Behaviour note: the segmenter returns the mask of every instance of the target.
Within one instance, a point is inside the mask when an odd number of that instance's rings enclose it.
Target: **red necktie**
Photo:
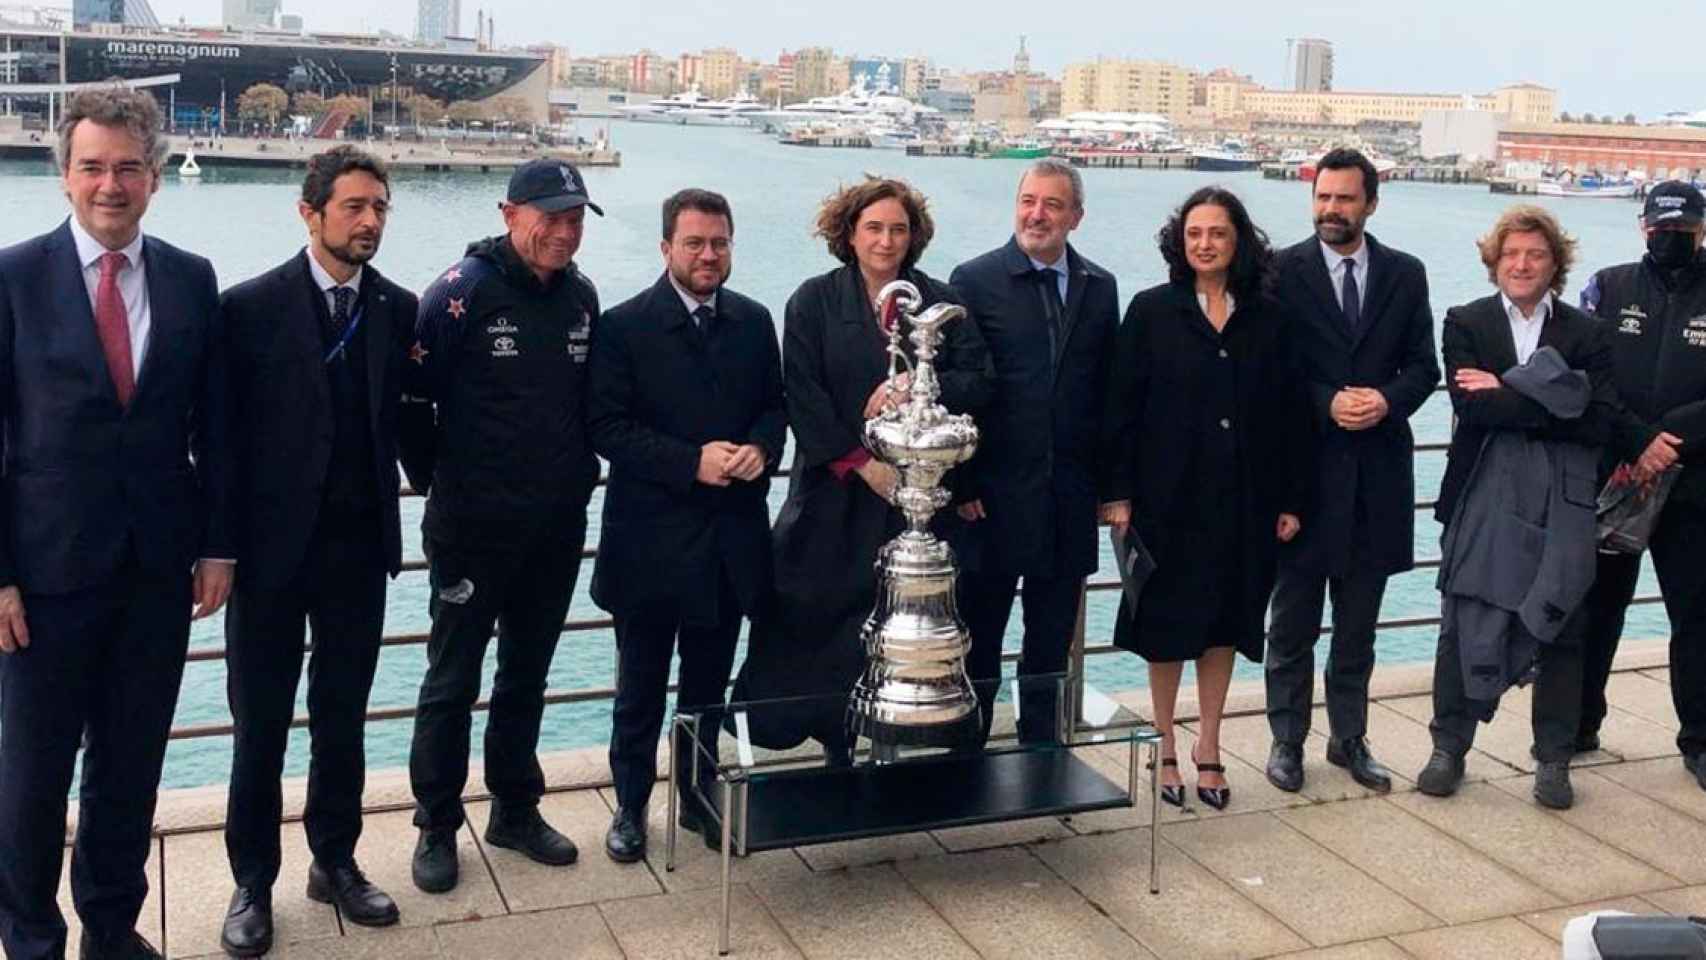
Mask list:
[[[100,257],[101,271],[95,305],[95,319],[103,353],[121,406],[127,406],[134,392],[134,374],[127,312],[118,283],[118,272],[129,263],[124,253],[114,251],[105,253]]]

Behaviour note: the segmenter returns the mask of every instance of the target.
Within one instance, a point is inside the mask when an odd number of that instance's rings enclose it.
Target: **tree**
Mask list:
[[[456,101],[447,106],[446,115],[451,122],[461,124],[465,126],[471,122],[483,120],[487,113],[486,106],[469,101]]]
[[[365,121],[370,113],[370,103],[366,98],[345,94],[331,98],[324,103],[327,110],[346,113],[354,120]]]
[[[1626,125],[1637,125],[1638,121],[1636,115],[1632,113],[1626,113],[1621,122]]]
[[[1562,123],[1568,123],[1575,122],[1575,119],[1571,113],[1565,111],[1558,114],[1558,121]]]
[[[1598,123],[1597,117],[1591,113],[1583,113],[1580,118],[1580,122],[1588,124]]]
[[[293,99],[292,108],[295,113],[312,117],[325,113],[327,109],[327,102],[324,97],[312,91],[303,91],[296,94]]]
[[[493,99],[489,105],[488,112],[491,119],[509,122],[513,124],[526,124],[533,121],[533,113],[525,101],[518,97],[506,96]]]
[[[237,106],[238,116],[243,120],[253,123],[265,123],[268,129],[275,127],[280,116],[284,114],[289,104],[288,94],[280,87],[267,83],[258,83],[248,88],[238,97]]]
[[[403,101],[403,105],[414,119],[415,126],[428,125],[436,123],[446,115],[446,110],[443,104],[436,100],[423,94],[416,94]]]

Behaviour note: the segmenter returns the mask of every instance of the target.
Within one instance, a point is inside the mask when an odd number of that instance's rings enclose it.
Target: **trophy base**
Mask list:
[[[879,701],[861,684],[855,688],[847,713],[847,729],[852,736],[868,738],[875,746],[911,747],[954,747],[976,743],[981,737],[981,718],[975,697],[968,701],[953,701],[920,709],[915,707],[900,712]]]

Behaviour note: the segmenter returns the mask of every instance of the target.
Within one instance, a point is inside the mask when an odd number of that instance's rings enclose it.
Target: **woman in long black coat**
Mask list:
[[[1122,599],[1113,642],[1148,661],[1155,723],[1163,735],[1163,798],[1180,805],[1184,797],[1174,749],[1173,717],[1184,661],[1194,661],[1202,722],[1194,756],[1199,798],[1221,808],[1231,796],[1219,760],[1219,728],[1236,653],[1260,662],[1278,542],[1290,540],[1300,528],[1300,493],[1307,488],[1308,420],[1283,314],[1266,290],[1269,248],[1238,199],[1226,190],[1210,187],[1192,194],[1157,238],[1172,279],[1133,297],[1118,334],[1106,417],[1104,515],[1121,532],[1129,522],[1157,563],[1135,609]]]
[[[868,178],[829,197],[818,215],[817,232],[844,266],[804,282],[786,304],[783,341],[784,390],[794,446],[789,492],[772,530],[776,593],[770,611],[755,622],[734,693],[735,701],[849,693],[865,663],[859,628],[876,603],[874,561],[879,547],[903,528],[899,513],[888,501],[899,478],[891,467],[870,457],[863,447],[863,423],[891,402],[887,337],[874,309],[877,292],[893,279],[906,279],[919,288],[925,305],[957,300],[949,287],[923,274],[915,265],[934,232],[924,197],[902,181]],[[963,319],[947,324],[936,361],[941,387],[940,402],[954,412],[975,412],[989,400],[994,369],[975,324]],[[751,740],[769,749],[787,749],[812,736],[838,760],[847,759],[844,695],[800,706],[753,711],[748,716]]]

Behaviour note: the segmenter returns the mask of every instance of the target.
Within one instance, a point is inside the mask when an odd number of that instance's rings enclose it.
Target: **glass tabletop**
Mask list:
[[[685,733],[676,742],[695,744],[694,771],[703,778],[708,766],[724,777],[751,777],[805,768],[910,762],[992,752],[1062,750],[1107,743],[1151,742],[1160,738],[1152,726],[1126,703],[1069,673],[1007,677],[997,683],[976,684],[982,694],[994,687],[994,708],[986,722],[975,703],[958,702],[959,719],[942,722],[943,710],[918,711],[936,723],[910,724],[904,710],[883,712],[857,706],[849,693],[738,701],[696,711],[677,712],[676,721]],[[718,726],[713,756],[710,736],[691,738],[685,734],[710,724]],[[816,735],[847,745],[825,748]]]

